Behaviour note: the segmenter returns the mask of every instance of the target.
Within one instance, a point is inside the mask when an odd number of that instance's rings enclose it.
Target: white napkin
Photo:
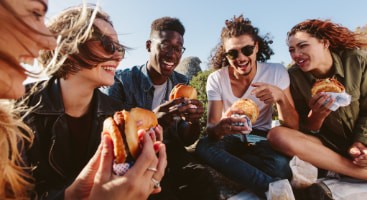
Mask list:
[[[344,90],[342,93],[326,92],[324,93],[329,94],[332,96],[323,104],[326,104],[330,98],[334,97],[336,98],[334,102],[329,109],[333,111],[336,111],[339,107],[343,107],[349,105],[351,101],[351,95],[347,94]]]
[[[242,131],[242,133],[247,134],[249,134],[252,130],[252,125],[251,121],[248,116],[244,115],[242,115],[235,113],[236,114],[232,114],[231,117],[241,117],[246,118],[247,122],[248,123],[238,122],[232,123],[232,125],[239,126],[243,126],[248,128],[248,130],[246,131]],[[244,135],[240,135],[240,138],[242,142],[245,142],[246,140]]]

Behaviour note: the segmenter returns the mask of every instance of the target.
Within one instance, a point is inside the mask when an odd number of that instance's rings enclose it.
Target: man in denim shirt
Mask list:
[[[186,195],[191,192],[181,190],[187,187],[188,182],[194,182],[200,175],[194,174],[198,172],[188,170],[187,166],[200,165],[188,155],[184,147],[193,144],[199,137],[201,128],[199,120],[204,112],[203,105],[199,100],[182,98],[169,101],[169,94],[173,87],[179,83],[188,84],[188,78],[174,70],[179,63],[182,55],[185,49],[183,46],[184,41],[183,36],[185,31],[184,27],[177,18],[164,17],[154,20],[151,26],[150,38],[146,43],[146,48],[149,53],[149,59],[146,64],[139,66],[135,66],[129,69],[117,71],[115,75],[115,83],[110,87],[104,90],[105,93],[123,102],[126,110],[129,110],[134,107],[139,107],[152,110],[156,113],[159,123],[164,128],[164,139],[167,149],[168,170],[162,184],[162,194],[154,195],[150,198],[158,197],[158,199],[173,198],[164,196],[166,192],[172,192],[173,196],[179,193]],[[205,183],[202,187],[207,187],[209,183]],[[199,195],[195,189],[195,197]]]

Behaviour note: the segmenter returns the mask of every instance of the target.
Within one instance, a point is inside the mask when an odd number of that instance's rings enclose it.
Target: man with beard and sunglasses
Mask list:
[[[149,53],[149,59],[145,64],[116,72],[114,84],[103,91],[107,94],[122,102],[127,110],[136,107],[140,107],[154,111],[158,118],[159,124],[163,126],[164,132],[163,136],[166,147],[168,164],[165,176],[161,184],[162,188],[162,192],[157,195],[153,195],[150,199],[216,199],[211,196],[217,192],[210,192],[212,181],[206,178],[210,176],[206,168],[196,161],[196,159],[186,151],[185,146],[191,145],[198,139],[201,130],[200,119],[204,113],[203,105],[199,100],[183,98],[169,100],[169,95],[174,86],[180,83],[189,84],[188,78],[184,75],[174,71],[180,60],[184,52],[184,37],[185,29],[179,19],[170,17],[162,17],[153,21],[151,25],[150,39],[146,41],[146,48]]]
[[[197,155],[228,178],[255,192],[259,196],[264,197],[270,183],[280,179],[287,179],[291,177],[288,158],[275,152],[271,148],[266,140],[266,136],[271,127],[273,104],[276,104],[281,125],[296,129],[298,128],[298,116],[295,110],[289,87],[289,78],[286,68],[280,64],[270,63],[265,63],[273,53],[269,45],[270,41],[265,37],[259,37],[258,28],[253,27],[249,20],[241,15],[225,22],[221,35],[221,41],[215,50],[215,54],[211,57],[212,65],[216,71],[209,75],[207,83],[208,109],[207,131],[208,135],[200,140],[196,148]],[[230,108],[234,101],[248,97],[256,103],[259,109],[259,116],[257,120],[252,126],[252,132],[245,136],[246,140],[241,140],[244,131],[248,131],[247,127],[235,124],[248,122],[245,118],[232,116],[232,114],[243,112]]]
[[[140,156],[125,176],[118,177],[112,174],[112,167],[104,179],[93,185],[93,181],[88,181],[82,176],[88,174],[93,175],[96,169],[84,168],[96,152],[100,151],[101,135],[105,138],[106,133],[102,133],[104,120],[112,115],[118,110],[123,110],[122,103],[102,93],[98,88],[104,86],[108,86],[114,84],[114,74],[119,63],[124,57],[126,47],[120,44],[116,32],[108,15],[97,7],[92,6],[88,7],[78,6],[67,9],[49,20],[48,28],[52,34],[62,33],[56,49],[51,51],[42,51],[39,58],[39,62],[51,79],[27,85],[30,93],[24,97],[23,101],[31,109],[24,120],[34,132],[34,143],[26,153],[25,159],[31,167],[31,174],[34,178],[38,199],[68,199],[72,188],[76,189],[80,198],[84,196],[89,196],[89,190],[107,180],[114,179],[115,183],[106,184],[104,190],[116,189],[117,182],[127,184],[122,184],[118,191],[125,191],[126,198],[137,199],[132,195],[137,194],[144,200],[151,194],[159,192],[161,188],[155,183],[160,181],[164,173],[166,160],[162,142],[156,142],[160,160],[156,157],[152,145],[151,149],[152,157],[145,156],[139,161]],[[148,169],[141,164],[155,169],[154,173],[144,174]],[[153,130],[158,134],[163,134],[162,129],[159,125]],[[132,188],[131,185],[141,184],[142,182],[146,183],[139,188]],[[66,189],[82,171],[80,176],[72,186]],[[88,182],[81,188],[76,187],[84,182]],[[135,172],[133,179],[127,174]],[[95,163],[91,168],[97,168],[99,164]],[[111,193],[104,198],[109,198],[115,194]]]

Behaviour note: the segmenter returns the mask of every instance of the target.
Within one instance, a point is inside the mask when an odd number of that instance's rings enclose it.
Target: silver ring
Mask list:
[[[149,168],[146,169],[154,172],[157,172],[157,169],[156,168],[151,167]]]
[[[229,131],[232,131],[232,128],[230,124],[228,127]]]
[[[159,182],[153,178],[151,180],[153,181],[154,185],[154,189],[156,189],[160,187],[160,182]]]

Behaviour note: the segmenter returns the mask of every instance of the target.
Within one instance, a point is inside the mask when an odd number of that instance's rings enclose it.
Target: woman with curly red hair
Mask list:
[[[295,64],[289,70],[291,85],[291,91],[299,117],[300,127],[299,131],[283,127],[273,128],[268,135],[268,139],[273,148],[290,156],[296,156],[322,169],[361,179],[367,180],[367,68],[367,54],[363,50],[367,45],[367,41],[363,36],[329,20],[320,20],[314,19],[302,22],[293,27],[288,35],[289,52]],[[344,85],[346,93],[351,94],[351,104],[345,107],[341,107],[335,111],[331,111],[330,108],[335,99],[323,92],[311,96],[311,87],[316,81],[324,78],[334,78]]]

